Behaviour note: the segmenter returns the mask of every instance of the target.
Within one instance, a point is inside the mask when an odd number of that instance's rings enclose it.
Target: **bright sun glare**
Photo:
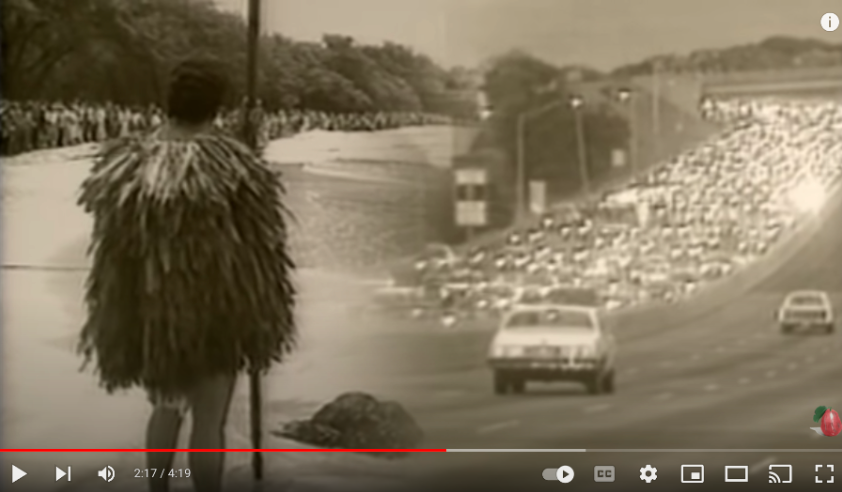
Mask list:
[[[818,183],[812,180],[808,180],[799,184],[790,191],[790,199],[793,205],[799,210],[805,212],[816,212],[820,210],[824,204],[826,196],[824,188]]]

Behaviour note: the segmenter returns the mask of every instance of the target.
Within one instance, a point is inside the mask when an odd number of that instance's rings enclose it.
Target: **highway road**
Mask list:
[[[406,390],[417,395],[409,404],[429,433],[428,446],[449,448],[590,449],[840,449],[842,441],[817,435],[811,430],[813,410],[819,405],[841,408],[842,336],[804,333],[787,336],[777,333],[772,314],[788,290],[807,288],[829,290],[837,309],[842,309],[842,229],[830,225],[842,222],[842,210],[834,210],[828,223],[787,264],[746,293],[707,314],[683,322],[654,316],[640,324],[619,326],[616,332],[620,346],[616,395],[590,396],[578,387],[539,385],[529,387],[525,395],[497,396],[492,393],[490,372],[483,361],[492,332],[485,330],[413,333],[411,343],[396,344],[418,370]],[[813,464],[829,460],[842,472],[840,454],[823,457],[764,451],[746,454],[689,454],[656,452],[624,455],[472,454],[429,457],[425,460],[446,468],[444,484],[469,484],[480,476],[489,477],[489,486],[508,482],[533,487],[557,487],[561,484],[541,481],[542,468],[578,464],[583,471],[575,489],[606,485],[592,482],[593,465],[625,464],[623,483],[641,484],[635,470],[649,463],[671,473],[657,482],[675,486],[680,465],[702,461],[719,474],[716,482],[722,484],[722,465],[752,465],[752,482],[765,483],[768,464],[780,459],[798,463],[800,484],[813,481]]]

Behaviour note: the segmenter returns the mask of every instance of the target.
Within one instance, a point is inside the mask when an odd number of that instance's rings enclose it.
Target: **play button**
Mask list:
[[[12,466],[12,483],[16,482],[22,478],[28,474],[24,471],[13,465]]]
[[[572,481],[574,477],[574,471],[571,467],[567,466],[563,466],[558,469],[556,475],[558,480],[563,483],[568,483]]]

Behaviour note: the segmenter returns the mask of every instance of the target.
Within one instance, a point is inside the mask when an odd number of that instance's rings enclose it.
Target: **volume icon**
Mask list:
[[[115,471],[111,466],[107,466],[98,472],[98,476],[107,482],[111,482],[115,476]]]

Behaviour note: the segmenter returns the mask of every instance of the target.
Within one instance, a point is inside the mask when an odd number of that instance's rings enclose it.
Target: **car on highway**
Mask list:
[[[790,333],[798,329],[809,329],[818,328],[828,333],[832,333],[835,329],[835,318],[832,303],[826,292],[814,290],[800,290],[789,293],[783,301],[781,306],[775,314],[776,320],[783,333]]]
[[[584,384],[590,394],[614,393],[614,367],[617,349],[615,338],[606,325],[601,322],[597,308],[584,306],[556,304],[517,304],[503,315],[489,348],[488,361],[493,373],[493,386],[495,394],[524,393],[528,381],[555,382],[578,382]]]

